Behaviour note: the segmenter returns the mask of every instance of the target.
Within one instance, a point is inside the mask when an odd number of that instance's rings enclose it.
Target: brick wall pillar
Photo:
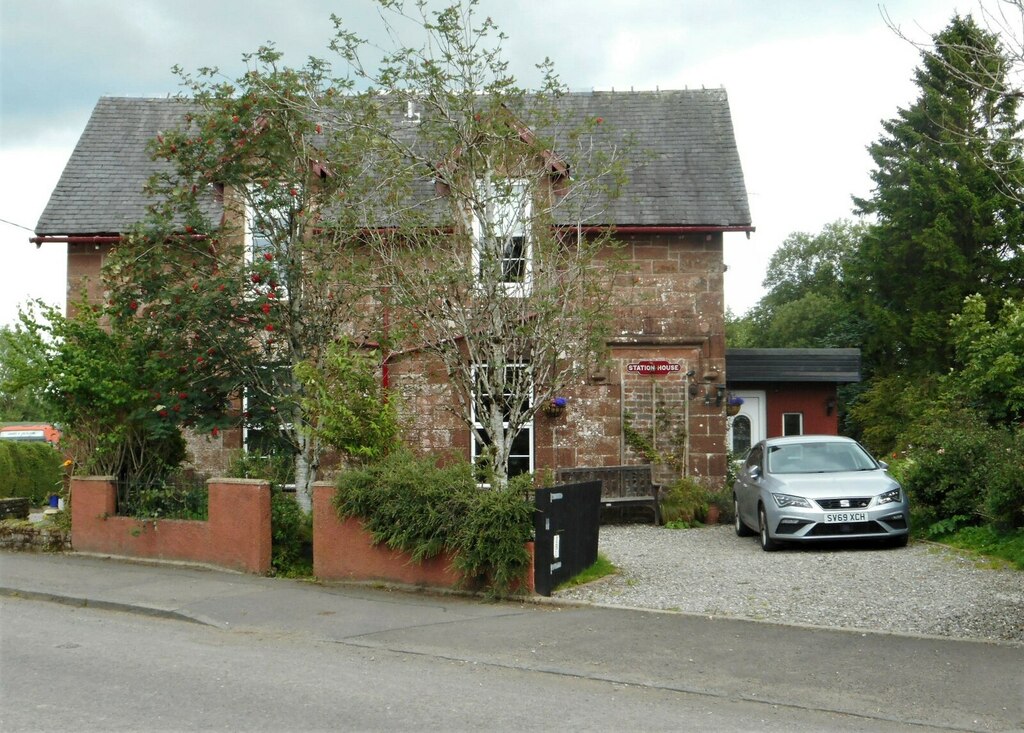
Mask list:
[[[237,479],[215,478],[207,482],[209,493],[209,521],[212,541],[211,552],[218,564],[242,568],[250,572],[265,574],[271,569],[271,547],[272,541],[270,484],[265,481],[255,481],[251,479]]]

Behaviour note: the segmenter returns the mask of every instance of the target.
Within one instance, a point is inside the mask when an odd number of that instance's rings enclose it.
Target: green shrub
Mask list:
[[[204,521],[208,519],[208,489],[203,483],[190,485],[170,483],[162,486],[140,488],[136,487],[128,492],[128,499],[118,506],[118,513],[123,516],[128,516],[144,519],[176,519]]]
[[[291,577],[304,577],[312,574],[312,515],[305,514],[295,499],[294,494],[284,492],[281,488],[273,486],[271,496],[272,570],[275,575]]]
[[[41,506],[47,503],[50,495],[61,493],[64,473],[63,464],[63,456],[49,444],[30,442],[0,441],[0,497],[28,497],[33,506]]]
[[[890,453],[899,443],[907,426],[918,422],[922,413],[934,399],[937,387],[935,379],[914,379],[899,375],[873,379],[869,387],[861,391],[850,404],[848,417],[854,432],[859,434],[861,442],[875,455]]]
[[[273,487],[279,487],[291,482],[294,476],[294,455],[279,454],[269,455],[262,455],[246,452],[239,452],[234,457],[228,469],[227,476],[234,478],[245,478],[267,480]]]
[[[672,484],[661,496],[661,512],[663,521],[672,525],[690,525],[696,521],[701,521],[706,514],[708,506],[706,489],[700,482],[691,477],[683,477]]]
[[[995,446],[992,458],[992,471],[986,486],[984,509],[986,517],[997,530],[1006,531],[1016,528],[1024,528],[1024,451],[1024,428],[1018,426],[1003,445]]]
[[[377,543],[409,553],[414,561],[429,559],[447,550],[453,554],[455,567],[469,582],[484,581],[495,593],[506,594],[520,588],[529,566],[529,556],[523,544],[531,538],[533,509],[525,498],[530,479],[527,475],[512,481],[506,489],[482,490],[477,487],[470,463],[459,463],[440,468],[433,460],[414,457],[405,450],[397,450],[380,461],[341,474],[337,483],[336,507],[341,518],[358,517]]]
[[[283,491],[283,486],[291,481],[294,475],[294,455],[285,454],[260,455],[255,453],[239,452],[231,462],[228,472],[229,477],[265,480],[271,484],[272,574],[289,577],[304,577],[312,575],[312,516],[303,512],[293,493]]]
[[[1024,521],[1024,484],[1020,451],[1024,444],[1024,438],[1001,427],[993,427],[977,412],[968,408],[938,404],[925,412],[921,420],[903,435],[909,445],[906,462],[900,466],[904,484],[919,519],[931,523],[954,519],[960,525],[967,521],[974,524],[991,523],[1004,529],[1021,526]]]

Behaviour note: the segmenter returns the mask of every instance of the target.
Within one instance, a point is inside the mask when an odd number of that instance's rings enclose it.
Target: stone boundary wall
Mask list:
[[[0,522],[0,550],[19,551],[63,552],[71,549],[70,534],[56,527],[50,526],[40,526],[27,520],[13,521],[9,520]]]

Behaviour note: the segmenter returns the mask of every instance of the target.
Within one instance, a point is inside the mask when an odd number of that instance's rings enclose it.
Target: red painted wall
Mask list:
[[[803,434],[838,434],[838,418],[837,411],[834,407],[829,414],[826,406],[829,399],[835,401],[836,395],[835,385],[828,383],[781,383],[767,390],[767,437],[774,437],[783,435],[783,413],[803,413]]]
[[[74,550],[132,557],[206,563],[257,574],[267,574],[271,567],[271,527],[270,488],[268,483],[237,479],[212,479],[208,481],[209,509],[207,521],[179,520],[144,520],[115,516],[115,485],[109,477],[86,477],[71,479],[72,545]]]

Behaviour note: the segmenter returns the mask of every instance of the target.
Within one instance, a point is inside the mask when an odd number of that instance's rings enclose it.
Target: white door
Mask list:
[[[766,437],[765,433],[766,417],[766,393],[762,391],[734,391],[729,395],[740,397],[743,401],[738,414],[728,419],[727,439],[729,450],[738,458],[743,456],[750,447]]]

